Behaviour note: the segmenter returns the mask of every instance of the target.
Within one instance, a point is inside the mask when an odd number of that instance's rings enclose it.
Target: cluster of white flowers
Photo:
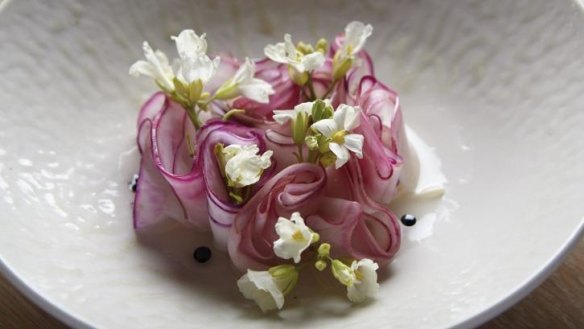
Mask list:
[[[361,112],[359,107],[341,104],[334,109],[328,97],[339,81],[358,61],[356,56],[372,33],[372,27],[359,22],[351,22],[346,27],[343,41],[332,59],[331,83],[327,92],[314,90],[313,75],[327,60],[328,43],[322,38],[314,46],[300,42],[295,45],[290,34],[284,34],[284,41],[264,47],[264,54],[274,62],[286,64],[291,80],[300,86],[306,102],[297,105],[292,109],[273,109],[273,120],[280,124],[290,124],[292,140],[298,148],[297,158],[299,162],[310,162],[339,169],[350,160],[352,154],[359,158],[363,158],[364,135],[354,132],[360,125]],[[235,73],[214,90],[210,90],[209,85],[219,85],[214,79],[223,74],[216,74],[222,68],[220,56],[212,58],[207,55],[207,42],[204,34],[199,35],[193,30],[184,30],[171,38],[175,43],[178,57],[170,61],[162,51],[153,49],[145,40],[143,46],[145,60],[136,61],[129,69],[130,75],[150,77],[170,99],[183,106],[197,130],[203,125],[199,118],[199,113],[206,110],[211,102],[232,100],[238,97],[244,97],[260,103],[268,103],[275,91],[269,83],[256,77],[255,63],[247,58],[241,63]],[[245,297],[255,301],[263,312],[282,308],[287,295],[298,282],[300,263],[305,252],[314,258],[314,266],[321,272],[330,264],[332,275],[347,288],[347,296],[350,301],[357,303],[375,296],[379,288],[377,281],[377,264],[369,259],[354,260],[350,265],[330,256],[330,244],[322,243],[314,249],[321,237],[306,225],[300,213],[295,211],[289,218],[279,217],[274,226],[278,239],[273,242],[273,252],[277,257],[290,263],[272,267],[265,271],[248,270],[238,281],[238,287]],[[259,182],[264,171],[272,166],[273,151],[267,149],[262,155],[257,144],[225,146],[219,142],[215,147],[215,156],[231,201],[240,205],[248,199],[253,185]],[[224,121],[243,109],[232,109],[223,116]]]
[[[319,132],[328,139],[330,139],[329,146],[330,151],[336,156],[335,166],[336,170],[349,161],[350,156],[349,151],[353,152],[359,159],[363,157],[362,149],[364,140],[364,135],[351,133],[350,131],[359,126],[360,120],[359,108],[341,104],[334,113],[332,119],[324,119],[316,122],[312,125],[312,129]]]
[[[219,67],[221,60],[218,56],[212,59],[207,54],[207,45],[205,34],[197,35],[194,30],[184,30],[177,35],[170,38],[175,41],[179,58],[174,60],[174,64],[172,67],[167,57],[161,50],[154,51],[146,41],[142,44],[146,60],[139,60],[130,67],[129,73],[134,76],[144,75],[153,79],[163,91],[172,94],[183,89],[187,90],[198,89],[197,97],[193,98],[188,95],[175,95],[195,103],[200,95],[203,88],[215,75]],[[233,77],[224,83],[217,91],[214,99],[230,99],[241,95],[258,102],[267,103],[274,91],[270,84],[260,79],[254,78],[255,72],[255,64],[247,58]]]
[[[255,301],[263,312],[283,308],[286,294],[292,291],[298,280],[299,275],[297,266],[289,264],[274,266],[266,271],[258,271],[248,270],[238,281],[238,287],[245,298]],[[326,268],[326,260],[330,261],[332,274],[340,283],[346,286],[348,299],[355,303],[360,303],[376,296],[379,288],[377,281],[377,274],[378,264],[369,259],[355,261],[349,266],[337,259],[330,258],[330,245],[323,243],[318,249],[318,254],[315,266],[320,272]],[[274,228],[279,238],[273,244],[274,254],[283,259],[293,259],[294,263],[300,263],[302,253],[319,240],[319,236],[308,227],[299,213],[295,211],[289,219],[280,216]]]
[[[364,136],[360,134],[350,132],[360,125],[360,108],[343,104],[339,105],[336,110],[333,110],[329,100],[323,101],[307,102],[296,105],[294,109],[288,110],[274,110],[274,120],[281,124],[285,124],[290,121],[295,122],[291,125],[292,135],[301,135],[300,139],[302,143],[306,142],[311,149],[317,149],[322,153],[326,154],[330,151],[334,156],[335,169],[338,169],[348,162],[350,158],[349,151],[355,154],[358,158],[363,158],[363,150]],[[311,130],[317,135],[308,135],[307,126],[294,124],[297,119],[312,121]],[[315,113],[318,108],[325,108],[319,116]],[[328,107],[329,111],[325,111]]]

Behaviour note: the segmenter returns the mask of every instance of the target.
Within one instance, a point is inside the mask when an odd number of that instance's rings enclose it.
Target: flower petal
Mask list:
[[[349,151],[343,146],[336,143],[330,143],[329,146],[330,150],[336,155],[337,159],[335,162],[335,168],[338,169],[348,162],[348,161],[350,157]]]
[[[334,113],[333,117],[339,129],[343,129],[347,131],[350,131],[360,125],[360,121],[359,114],[359,109],[345,104],[341,104]]]
[[[309,115],[312,113],[312,108],[314,104],[314,102],[306,102],[298,104],[293,108],[297,115],[297,113],[303,112]]]
[[[274,111],[273,119],[280,124],[284,124],[290,120],[293,120],[296,116],[296,111],[294,110],[274,110],[273,113]]]
[[[239,87],[242,95],[248,98],[257,102],[265,104],[269,102],[269,97],[275,93],[271,85],[265,81],[260,79],[252,78],[247,83],[242,83]]]
[[[340,130],[336,123],[334,119],[325,119],[314,123],[311,127],[312,129],[317,131],[321,133],[325,136],[329,138],[331,138],[334,133]]]
[[[250,59],[246,57],[244,63],[240,65],[240,66],[233,78],[233,82],[236,84],[243,84],[248,82],[252,80],[254,76],[255,70],[255,65]]]
[[[174,90],[174,85],[172,81],[174,77],[173,69],[169,64],[168,60],[165,54],[159,50],[154,51],[148,43],[149,42],[144,41],[143,46],[144,55],[147,61],[139,61],[133,64],[130,68],[130,74],[136,76],[141,74],[152,78],[165,89],[170,90]]]
[[[238,287],[245,298],[255,301],[262,311],[265,312],[276,309],[282,309],[284,302],[284,297],[282,293],[278,288],[272,276],[266,271],[256,271],[248,270],[246,274],[239,279],[237,283]]]
[[[325,61],[325,55],[319,52],[314,52],[307,55],[306,55],[302,58],[301,63],[306,71],[312,71],[319,67],[323,65]]]
[[[220,63],[220,57],[215,57],[212,61],[208,56],[204,55],[200,55],[194,58],[185,58],[180,61],[180,68],[177,73],[177,77],[183,82],[189,84],[198,80],[201,80],[204,85],[212,78],[216,71]]]
[[[359,159],[363,158],[363,154],[362,151],[364,140],[364,136],[359,134],[349,134],[344,137],[344,146],[349,150],[354,153]]]
[[[267,45],[264,49],[264,54],[270,59],[275,62],[282,63],[288,63],[288,59],[286,55],[285,43],[278,43],[274,45]]]
[[[343,45],[343,49],[346,55],[353,55],[360,51],[363,47],[367,38],[372,34],[373,28],[370,24],[366,25],[364,23],[357,21],[353,21],[346,26],[345,31],[345,40]]]
[[[137,61],[131,66],[129,70],[129,74],[135,77],[142,75],[149,76],[147,77],[155,78],[155,73],[154,73],[152,64],[148,62],[143,60],[138,60],[140,61]]]
[[[296,59],[297,51],[295,46],[292,41],[291,36],[290,34],[285,34],[284,37],[285,54],[289,61],[296,61]]]
[[[176,42],[177,51],[181,59],[194,58],[206,53],[207,49],[207,44],[205,38],[205,34],[198,36],[193,29],[188,29],[180,32],[178,36],[171,36],[171,39]]]

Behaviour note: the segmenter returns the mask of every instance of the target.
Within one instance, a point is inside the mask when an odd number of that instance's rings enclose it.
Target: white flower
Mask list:
[[[179,67],[177,73],[177,78],[182,82],[188,85],[199,80],[205,85],[214,75],[220,63],[220,57],[215,57],[212,61],[207,55],[200,55],[200,56],[193,58],[182,59],[178,61]]]
[[[248,269],[247,273],[240,278],[237,283],[239,289],[245,298],[252,300],[258,305],[263,312],[282,308],[284,304],[284,295],[291,291],[295,286],[298,280],[298,272],[294,266],[290,265],[280,265],[271,268],[267,271],[254,271]]]
[[[282,309],[284,302],[284,296],[276,284],[271,274],[266,271],[256,271],[248,270],[246,274],[239,279],[237,283],[239,289],[245,298],[252,300],[260,307],[263,312],[265,312],[276,309]]]
[[[248,98],[261,103],[268,103],[270,95],[274,94],[274,91],[271,85],[265,81],[260,79],[254,78],[255,72],[255,63],[248,58],[246,58],[244,63],[238,69],[233,78],[230,79],[220,87],[216,94],[217,99],[232,99],[240,94]]]
[[[173,71],[165,54],[159,50],[154,51],[148,43],[149,42],[144,41],[143,46],[144,53],[146,60],[140,60],[136,62],[130,67],[129,72],[131,75],[136,76],[144,75],[152,78],[164,89],[168,91],[174,90],[174,85],[173,80],[174,76]]]
[[[369,259],[364,259],[357,261],[353,261],[351,268],[355,277],[353,284],[347,287],[347,296],[353,303],[359,303],[376,296],[379,289],[379,285],[377,282],[377,274],[376,272],[379,267],[377,263]]]
[[[351,58],[355,54],[360,51],[363,47],[367,38],[372,34],[373,28],[370,24],[366,25],[361,22],[357,21],[353,21],[345,27],[345,36],[344,41],[339,53],[339,62],[346,58]]]
[[[198,36],[194,30],[187,29],[180,32],[178,36],[171,36],[171,39],[175,41],[177,49],[179,55],[181,59],[189,58],[193,58],[206,54],[207,48],[207,44],[205,38],[205,34]]]
[[[330,151],[336,155],[335,168],[338,169],[348,161],[350,157],[349,151],[353,152],[359,158],[363,158],[362,150],[364,138],[361,134],[350,134],[349,132],[360,124],[359,109],[345,104],[341,104],[334,113],[332,119],[324,119],[316,122],[312,125],[312,129],[319,132],[332,140],[329,144]]]
[[[243,146],[234,144],[232,144],[223,149],[223,153],[225,164],[225,172],[231,187],[241,187],[251,185],[258,182],[264,170],[271,166],[270,156],[274,153],[270,150],[266,151],[260,156],[258,156],[259,149],[257,145],[253,144]]]
[[[184,30],[177,36],[172,36],[171,39],[175,41],[178,53],[180,58],[176,62],[178,67],[177,72],[177,78],[182,82],[188,85],[199,80],[205,84],[213,77],[220,63],[220,57],[216,57],[212,60],[206,55],[207,45],[204,34],[200,37],[192,30]]]
[[[274,45],[267,45],[264,50],[265,55],[273,61],[280,63],[290,64],[297,72],[302,73],[307,71],[310,72],[322,65],[325,61],[325,56],[321,52],[316,51],[306,55],[297,50],[293,43],[289,34],[285,34],[284,38],[284,42],[278,43]]]
[[[274,120],[280,124],[284,124],[290,120],[296,120],[298,113],[306,113],[307,115],[311,115],[314,102],[305,102],[297,105],[291,110],[273,110],[274,114],[273,116]],[[330,100],[325,100],[325,102],[328,101]]]
[[[279,257],[285,259],[294,259],[295,264],[296,263],[300,262],[302,252],[310,246],[313,238],[313,233],[305,224],[303,219],[298,212],[294,212],[289,219],[279,217],[274,229],[280,238],[274,242],[273,247],[274,253]]]

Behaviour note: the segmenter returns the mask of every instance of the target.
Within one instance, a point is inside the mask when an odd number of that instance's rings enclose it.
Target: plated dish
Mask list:
[[[470,327],[490,318],[519,299],[544,278],[581,234],[582,156],[581,79],[584,73],[575,56],[584,50],[579,33],[584,25],[580,4],[570,1],[531,1],[528,7],[520,4],[460,4],[453,2],[412,2],[315,4],[300,2],[282,4],[217,2],[203,8],[189,2],[173,1],[166,5],[107,2],[91,4],[68,3],[57,8],[45,3],[11,3],[1,12],[0,37],[3,47],[0,101],[3,106],[0,155],[1,188],[0,255],[3,270],[36,300],[69,324],[79,327],[107,328],[130,322],[137,327],[191,327],[196,323],[248,327],[307,324],[325,326],[376,324],[423,328]],[[216,276],[216,272],[233,273],[233,282],[239,277],[219,251],[203,266],[192,259],[195,247],[213,245],[210,238],[197,236],[171,223],[156,234],[136,238],[130,219],[133,194],[126,185],[139,166],[134,138],[136,109],[152,90],[150,83],[126,76],[128,66],[143,54],[135,44],[147,39],[169,53],[173,46],[168,38],[188,26],[207,31],[209,37],[238,56],[261,56],[250,52],[278,40],[286,31],[303,40],[317,40],[320,35],[332,37],[354,18],[372,24],[380,38],[368,40],[368,49],[376,62],[376,73],[400,93],[408,125],[438,154],[450,185],[443,201],[400,205],[395,213],[416,213],[419,223],[403,231],[401,251],[385,272],[379,273],[380,289],[377,302],[350,309],[336,298],[310,298],[310,291],[300,291],[302,302],[292,301],[277,315],[264,316],[240,297],[239,291]]]

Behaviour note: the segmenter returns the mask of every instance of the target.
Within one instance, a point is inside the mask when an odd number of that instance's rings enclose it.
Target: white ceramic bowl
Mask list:
[[[519,300],[547,276],[582,233],[584,208],[584,110],[584,21],[581,5],[569,0],[479,1],[233,1],[49,1],[0,1],[0,168],[0,268],[30,298],[71,326],[104,328],[291,327],[295,326],[425,328],[472,327],[490,318]],[[236,292],[235,277],[224,257],[216,253],[211,263],[201,267],[190,258],[193,247],[210,242],[176,226],[149,239],[137,240],[132,229],[130,203],[133,197],[126,184],[137,168],[138,157],[134,143],[136,114],[141,102],[154,90],[152,83],[127,76],[128,65],[140,57],[143,39],[171,53],[169,36],[187,27],[206,32],[212,49],[229,49],[239,55],[260,55],[263,45],[280,40],[285,31],[312,42],[319,36],[331,37],[354,18],[373,24],[376,30],[366,46],[375,60],[378,76],[401,93],[406,122],[437,151],[449,182],[444,200],[413,229],[405,229],[403,248],[386,273],[378,301],[361,307],[347,308],[345,304],[307,297],[304,305],[294,300],[280,315],[262,316]],[[424,211],[421,206],[412,205],[404,210]]]

